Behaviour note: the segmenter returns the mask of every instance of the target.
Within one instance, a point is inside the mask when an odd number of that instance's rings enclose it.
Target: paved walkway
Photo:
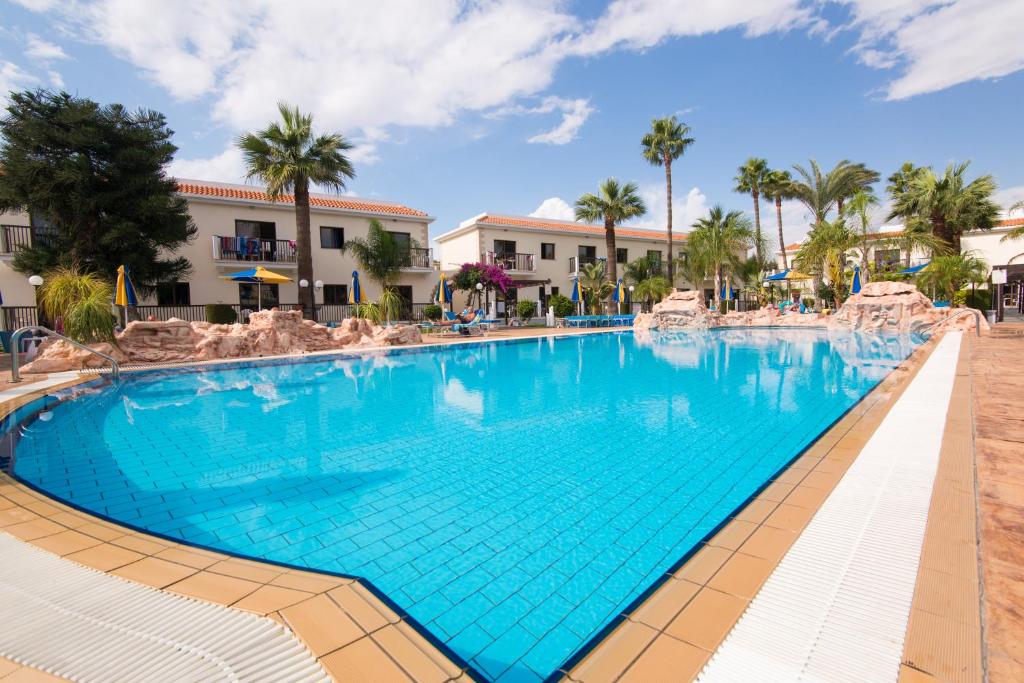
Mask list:
[[[1024,680],[1024,323],[1004,323],[995,326],[990,335],[977,340],[971,359],[976,442],[982,578],[984,594],[983,601],[988,678],[994,682]]]

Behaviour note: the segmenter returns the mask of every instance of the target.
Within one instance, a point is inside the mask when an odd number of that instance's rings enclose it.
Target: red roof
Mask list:
[[[1014,218],[1001,220],[997,225],[997,227],[1011,227],[1024,225],[1024,217],[1019,218]]]
[[[603,226],[590,225],[568,221],[540,218],[484,214],[474,219],[473,223],[485,223],[491,225],[505,225],[520,228],[544,230],[556,230],[561,232],[580,233],[602,236],[606,233]],[[663,231],[616,227],[615,232],[617,236],[635,237],[659,240],[667,239],[667,233]],[[686,233],[674,233],[674,238],[686,239]]]
[[[310,206],[360,211],[369,213],[392,214],[420,217],[428,217],[427,213],[395,203],[373,200],[368,200],[346,196],[335,196],[310,193]],[[178,190],[180,194],[246,201],[272,202],[271,197],[263,189],[189,181],[179,181]],[[275,200],[280,204],[294,204],[294,195],[282,195]]]

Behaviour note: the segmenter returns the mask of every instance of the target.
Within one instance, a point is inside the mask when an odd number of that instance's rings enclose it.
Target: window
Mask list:
[[[279,286],[276,284],[259,284],[239,283],[239,301],[241,309],[258,310],[263,310],[270,309],[279,305]]]
[[[616,248],[616,262],[621,264],[628,263],[628,249],[622,248]]]
[[[183,306],[190,305],[190,287],[188,282],[172,282],[170,283],[159,283],[157,286],[157,304],[161,306]]]
[[[396,232],[388,231],[393,237],[399,248],[408,251],[411,247],[411,234],[409,233]]]
[[[884,272],[892,270],[900,264],[900,257],[901,253],[900,249],[883,249],[874,251],[875,267],[877,272]]]
[[[516,252],[516,242],[509,240],[494,240],[494,252],[499,256],[513,256]]]
[[[541,243],[541,258],[544,260],[551,260],[555,259],[555,243]]]
[[[647,250],[647,257],[652,263],[653,268],[652,269],[655,274],[660,274],[662,267],[662,252],[659,250]]]
[[[348,304],[348,285],[344,284],[325,284],[323,287],[323,303],[329,305]]]
[[[320,226],[320,247],[326,249],[341,249],[344,245],[344,229],[339,227],[328,227]]]
[[[403,285],[393,287],[402,301],[402,309],[399,314],[399,318],[403,320],[409,320],[412,318],[413,290],[412,286]]]
[[[240,220],[235,220],[235,237],[245,237],[256,238],[264,240],[276,240],[276,224],[273,222],[267,222]]]
[[[554,296],[559,294],[559,287],[555,286],[551,286],[551,296]]]

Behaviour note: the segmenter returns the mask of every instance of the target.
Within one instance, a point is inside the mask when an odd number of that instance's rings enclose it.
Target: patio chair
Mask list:
[[[486,328],[482,310],[477,310],[472,320],[468,323],[456,323],[450,327],[454,332],[471,336],[484,336]]]

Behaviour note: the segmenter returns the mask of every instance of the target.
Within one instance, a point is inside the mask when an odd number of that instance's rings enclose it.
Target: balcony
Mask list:
[[[13,255],[17,251],[23,248],[31,246],[33,242],[32,228],[30,226],[8,225],[2,225],[0,228],[0,257],[8,257]]]
[[[582,266],[586,265],[590,265],[598,263],[604,263],[605,259],[594,256],[577,256],[569,258],[569,274],[575,276],[580,274]]]
[[[504,270],[512,272],[536,272],[535,254],[525,253],[501,253],[490,251],[485,253],[485,263],[492,265],[500,265]]]
[[[264,264],[273,264],[279,267],[294,268],[297,264],[297,259],[295,242],[288,240],[276,240],[247,237],[225,236],[212,236],[212,254],[215,261],[227,265],[235,265],[243,263]]]
[[[433,270],[432,248],[409,248],[408,252],[401,261],[400,266],[403,270],[410,270],[414,271]]]

